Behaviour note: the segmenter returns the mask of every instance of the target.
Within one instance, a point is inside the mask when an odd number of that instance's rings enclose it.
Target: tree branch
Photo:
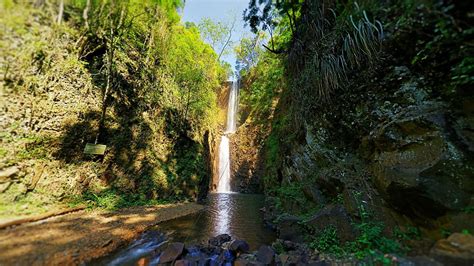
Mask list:
[[[265,48],[270,52],[274,53],[275,54],[282,54],[287,53],[287,51],[282,49],[276,50],[275,50],[271,48],[270,48],[264,44],[262,44],[264,48]]]

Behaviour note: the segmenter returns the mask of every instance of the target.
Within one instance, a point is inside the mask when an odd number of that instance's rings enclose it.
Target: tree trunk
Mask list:
[[[112,64],[114,49],[114,32],[112,27],[111,26],[110,32],[110,36],[109,43],[107,51],[107,56],[106,79],[106,86],[103,97],[101,115],[99,123],[99,128],[96,136],[95,143],[96,144],[98,143],[100,138],[100,134],[103,130],[105,125],[105,119],[107,107],[107,103],[108,95],[112,84]]]
[[[61,24],[62,22],[63,15],[64,11],[64,0],[60,0],[59,7],[59,9],[57,19],[57,24]]]
[[[86,5],[86,6],[83,11],[83,18],[85,22],[85,25],[86,29],[89,29],[88,15],[91,5],[91,0],[87,0]]]
[[[220,59],[226,48],[229,44],[231,40],[232,34],[232,32],[235,26],[235,18],[230,29],[229,30],[229,35],[227,40],[220,52],[218,56],[218,61],[220,61]]]

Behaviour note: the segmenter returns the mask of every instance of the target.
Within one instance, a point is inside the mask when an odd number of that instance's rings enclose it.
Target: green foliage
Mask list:
[[[474,206],[468,206],[464,208],[463,211],[463,212],[472,214],[473,212],[474,214]]]
[[[462,85],[470,85],[474,84],[474,57],[465,57],[457,66],[453,67],[452,72],[452,80],[453,84],[457,86]]]
[[[265,37],[264,33],[260,33],[252,37],[244,37],[240,39],[240,43],[235,46],[234,50],[236,54],[237,62],[236,69],[240,76],[244,76],[249,74],[250,69],[256,66],[263,52],[263,48],[260,48],[262,42]]]
[[[353,71],[363,66],[368,66],[379,58],[383,29],[381,22],[369,18],[367,12],[358,5],[350,3],[336,7],[329,7],[317,2],[308,5],[302,20],[297,41],[291,46],[288,58],[288,69],[292,79],[292,92],[294,96],[296,112],[300,112],[309,115],[323,102],[329,99],[336,90],[344,88],[347,83],[347,76]],[[311,49],[306,49],[300,43],[310,44]]]
[[[348,244],[349,249],[355,254],[357,258],[362,259],[368,257],[373,256],[377,254],[377,252],[381,252],[384,254],[392,253],[399,254],[405,253],[400,244],[396,240],[388,238],[383,235],[383,231],[384,225],[380,223],[374,222],[370,222],[362,222],[356,226],[360,233],[358,237],[355,241]]]
[[[2,54],[0,58],[1,72],[7,93],[15,99],[24,96],[24,108],[31,109],[31,116],[9,125],[6,133],[2,132],[2,143],[7,145],[0,150],[8,158],[0,160],[0,168],[26,161],[33,166],[37,160],[46,160],[59,170],[42,178],[38,186],[52,182],[61,188],[73,186],[71,190],[59,195],[67,197],[71,194],[86,191],[79,201],[106,208],[124,207],[152,203],[165,199],[178,200],[196,197],[199,183],[207,176],[203,145],[205,132],[215,130],[218,121],[217,92],[228,76],[228,66],[221,65],[211,47],[203,41],[196,26],[180,24],[177,8],[185,2],[178,0],[65,0],[64,16],[61,25],[56,24],[57,7],[47,1],[41,5],[3,0],[0,12],[1,33],[0,48]],[[100,133],[99,143],[108,145],[104,157],[82,155],[84,143],[94,142],[96,132]],[[75,183],[78,176],[83,180],[85,185]]]
[[[258,114],[261,117],[253,117],[256,118],[267,119],[270,114],[275,107],[275,103],[281,91],[285,87],[284,68],[281,59],[269,53],[262,53],[257,60],[259,62],[248,73],[243,76],[244,83],[248,83],[248,86],[242,91],[240,100],[243,105],[256,115]]]
[[[445,238],[449,237],[452,233],[452,231],[446,228],[442,227],[441,229],[440,227],[440,232],[443,237]]]
[[[208,45],[209,43],[213,49],[218,55],[218,59],[225,55],[229,54],[232,49],[233,44],[231,40],[232,33],[234,29],[235,24],[235,20],[227,22],[220,22],[222,21],[215,22],[209,18],[203,18],[198,25],[199,31],[203,39],[207,41]]]
[[[337,257],[341,257],[346,252],[341,244],[337,234],[337,229],[334,225],[329,225],[309,244],[310,248],[315,249],[319,251],[327,254],[331,254]]]
[[[409,226],[402,230],[400,228],[396,228],[393,230],[393,234],[397,239],[402,240],[420,240],[421,238],[421,233],[418,227]]]
[[[280,241],[276,241],[272,243],[272,247],[275,251],[278,254],[282,254],[285,250],[285,249],[283,245]]]
[[[304,2],[303,0],[290,1],[284,0],[279,0],[275,1],[269,0],[251,0],[248,7],[244,12],[244,18],[249,25],[252,31],[256,33],[260,30],[264,31],[268,30],[271,32],[275,27],[278,23],[281,17],[286,16],[287,19],[291,21],[290,26],[292,32],[296,26],[295,24],[300,14],[300,10]]]
[[[397,239],[387,238],[384,234],[384,224],[373,219],[373,215],[369,212],[360,199],[361,194],[356,192],[354,196],[357,202],[359,202],[358,208],[361,221],[354,224],[358,234],[354,241],[349,241],[345,243],[341,243],[337,233],[337,228],[332,225],[326,227],[323,231],[309,238],[310,248],[314,248],[321,252],[331,254],[337,257],[341,257],[353,255],[360,260],[364,260],[375,261],[384,263],[391,263],[384,256],[384,254],[404,254],[409,249],[401,245],[397,240],[403,240],[415,238],[419,238],[420,234],[418,228],[410,228],[405,232],[397,230],[393,233]]]
[[[164,204],[169,203],[173,201],[172,199],[154,200],[156,199],[148,199],[141,194],[127,193],[122,192],[112,188],[96,193],[88,191],[79,196],[72,197],[69,201],[69,206],[74,207],[80,205],[86,204],[88,208],[101,208],[109,210],[116,210],[122,208],[137,206],[146,206]]]

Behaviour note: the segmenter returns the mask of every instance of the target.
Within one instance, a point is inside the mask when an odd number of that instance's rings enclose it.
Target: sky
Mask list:
[[[181,14],[183,23],[186,22],[193,22],[197,24],[201,21],[202,18],[208,17],[213,20],[225,22],[232,21],[233,17],[236,16],[236,22],[233,34],[232,35],[232,42],[237,43],[244,34],[251,34],[249,27],[244,28],[243,11],[248,7],[249,0],[186,0],[185,6]],[[235,70],[235,65],[236,57],[233,51],[228,56],[223,56],[222,60],[228,62]]]

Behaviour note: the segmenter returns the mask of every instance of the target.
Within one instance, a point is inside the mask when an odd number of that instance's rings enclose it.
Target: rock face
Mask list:
[[[391,120],[381,125],[372,132],[371,140],[373,141],[375,152],[372,159],[372,167],[374,175],[374,181],[378,189],[390,203],[400,211],[411,216],[436,218],[444,214],[449,210],[460,210],[469,203],[470,195],[474,190],[474,182],[468,165],[466,161],[467,157],[451,140],[446,132],[446,116],[442,103],[428,102],[417,106],[413,106]]]
[[[390,33],[381,48],[385,61],[376,63],[371,70],[366,67],[349,76],[345,87],[332,94],[330,103],[314,103],[309,92],[299,91],[297,86],[288,86],[289,96],[279,99],[280,105],[275,112],[269,143],[278,148],[268,161],[273,163],[266,174],[265,184],[274,200],[274,208],[266,207],[268,220],[276,220],[281,238],[299,241],[295,237],[299,232],[297,216],[311,217],[306,224],[317,234],[330,223],[338,228],[339,238],[350,241],[356,233],[351,225],[369,219],[384,225],[384,234],[390,238],[394,228],[419,227],[425,239],[419,241],[422,250],[427,252],[439,238],[442,229],[457,233],[463,229],[474,230],[474,224],[465,221],[474,221],[472,210],[474,205],[474,96],[470,84],[457,84],[452,81],[453,76],[452,69],[465,59],[459,50],[446,49],[447,58],[440,59],[439,54],[433,54],[422,64],[413,62],[423,50],[416,42],[419,31],[432,32],[439,18],[424,16],[432,11],[420,10],[419,18],[427,28],[409,25],[405,32],[395,29],[386,29]],[[453,18],[466,12],[456,2],[453,7]],[[315,51],[309,46],[297,52],[310,55]],[[298,99],[293,99],[295,95],[311,98],[310,104]],[[296,73],[292,85],[300,78],[306,78],[302,73]],[[457,47],[462,47],[466,41],[458,39]],[[313,91],[310,85],[307,91]]]
[[[454,233],[446,239],[442,239],[436,242],[434,246],[431,250],[430,255],[434,257],[439,261],[446,265],[474,265],[474,236],[468,234]]]
[[[279,218],[278,227],[278,234],[280,239],[295,242],[300,243],[304,242],[304,239],[305,231],[301,226],[300,224],[302,220],[299,218],[295,216],[290,216],[286,215],[288,216],[283,216],[280,220]]]
[[[264,159],[263,155],[264,149],[264,142],[265,136],[269,133],[262,132],[263,129],[259,126],[249,126],[250,120],[249,122],[239,126],[239,127],[236,133],[230,136],[231,146],[231,171],[232,181],[231,185],[234,191],[237,191],[245,193],[258,193],[263,191],[260,178],[264,175]]]

